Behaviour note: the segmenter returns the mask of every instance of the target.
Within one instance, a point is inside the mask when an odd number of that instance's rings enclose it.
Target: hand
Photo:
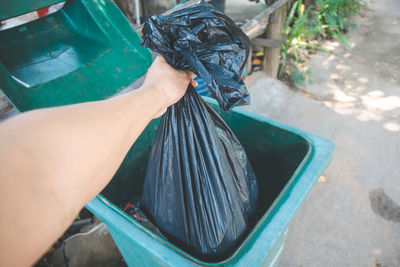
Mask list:
[[[186,91],[188,85],[194,75],[192,72],[177,70],[170,66],[161,55],[158,55],[151,66],[148,70],[145,80],[142,86],[143,89],[148,90],[152,90],[155,94],[156,98],[161,101],[161,108],[157,113],[155,117],[158,117],[165,113],[168,107],[177,102],[182,98]],[[192,80],[192,84],[195,86],[197,83]]]

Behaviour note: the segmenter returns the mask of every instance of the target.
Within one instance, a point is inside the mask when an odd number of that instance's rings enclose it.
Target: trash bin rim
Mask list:
[[[280,123],[247,111],[239,108],[234,108],[232,111],[242,115],[248,116],[257,121],[266,122],[271,125],[279,128],[285,131],[293,133],[304,139],[308,146],[307,152],[300,163],[297,167],[284,187],[271,205],[254,226],[240,245],[230,256],[223,260],[218,262],[206,262],[198,259],[166,240],[152,232],[137,221],[130,217],[115,205],[106,199],[103,195],[99,194],[96,198],[109,207],[116,211],[125,219],[126,219],[132,224],[136,226],[149,236],[165,245],[187,259],[197,264],[204,266],[215,266],[228,264],[238,257],[251,240],[254,237],[270,216],[272,212],[276,209],[283,196],[287,193],[296,179],[303,170],[307,163],[311,160],[314,150],[314,141],[302,133],[297,129]],[[217,103],[214,99],[207,97],[203,97],[210,105],[217,105]]]

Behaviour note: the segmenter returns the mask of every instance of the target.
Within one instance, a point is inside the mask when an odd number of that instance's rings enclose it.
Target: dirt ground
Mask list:
[[[399,165],[400,151],[400,2],[396,0],[368,1],[368,8],[362,9],[361,16],[354,19],[359,26],[349,32],[350,48],[346,49],[337,41],[324,42],[324,46],[331,48],[335,54],[317,53],[310,58],[312,84],[304,85],[301,91],[293,91],[281,82],[270,78],[259,72],[252,75],[246,80],[253,100],[249,110],[273,119],[328,138],[337,145],[332,162],[324,173],[324,177],[314,187],[293,220],[289,230],[280,266],[400,266],[400,169]]]

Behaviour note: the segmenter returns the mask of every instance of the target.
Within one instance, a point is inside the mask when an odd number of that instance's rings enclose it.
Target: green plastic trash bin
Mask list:
[[[230,112],[223,112],[213,99],[205,98],[218,112],[235,133],[245,149],[257,176],[259,187],[259,205],[257,219],[253,224],[252,230],[233,254],[229,257],[219,262],[210,262],[202,261],[190,255],[190,251],[184,251],[162,238],[154,234],[139,223],[120,210],[132,197],[141,195],[144,181],[147,163],[152,146],[153,139],[159,120],[152,121],[138,139],[129,152],[112,180],[100,195],[87,204],[87,208],[104,221],[126,261],[129,266],[218,266],[222,265],[241,266],[274,266],[278,265],[288,226],[295,213],[330,160],[334,149],[334,144],[328,140],[300,130],[242,110],[237,108]]]
[[[334,147],[332,142],[311,134],[238,109],[228,113],[222,111],[213,100],[206,98],[233,130],[244,147],[256,173],[259,186],[259,202],[258,217],[248,235],[231,256],[219,262],[200,261],[147,229],[121,211],[121,207],[134,196],[141,196],[148,158],[159,119],[150,123],[130,151],[113,179],[102,193],[86,205],[97,216],[105,222],[129,266],[215,266],[219,265],[254,266],[274,266],[278,264],[289,224],[295,213],[330,160]],[[8,30],[0,31],[0,88],[19,111],[103,99],[114,94],[145,73],[151,62],[151,56],[148,50],[139,46],[140,39],[111,0],[68,0],[63,8],[56,13]],[[61,1],[55,0],[22,0],[16,1],[0,0],[0,20],[19,15]]]
[[[103,99],[110,96],[123,89],[139,77],[145,74],[152,61],[152,57],[149,50],[139,45],[140,38],[128,21],[112,0],[67,0],[64,6],[57,12],[16,27],[0,31],[0,88],[18,111],[24,111],[36,108],[56,106]],[[61,1],[59,0],[20,0],[16,1],[0,0],[0,20],[14,17]]]

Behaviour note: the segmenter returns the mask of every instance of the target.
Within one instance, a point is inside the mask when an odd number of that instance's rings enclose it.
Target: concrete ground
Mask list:
[[[252,18],[258,14],[266,8],[266,5],[264,0],[260,0],[257,4],[255,1],[243,0],[225,0],[225,12],[232,20],[244,22],[250,18]]]
[[[246,109],[270,118],[322,136],[331,140],[337,145],[332,162],[325,172],[323,177],[315,186],[296,215],[290,227],[281,261],[280,266],[400,266],[400,85],[400,2],[396,0],[383,0],[378,2],[369,2],[369,8],[362,10],[362,17],[356,19],[359,27],[349,32],[351,47],[347,50],[337,42],[328,42],[323,44],[333,49],[336,54],[317,53],[311,57],[311,84],[304,86],[303,91],[293,91],[281,82],[270,78],[259,72],[254,74],[246,80],[251,94],[252,104]]]

